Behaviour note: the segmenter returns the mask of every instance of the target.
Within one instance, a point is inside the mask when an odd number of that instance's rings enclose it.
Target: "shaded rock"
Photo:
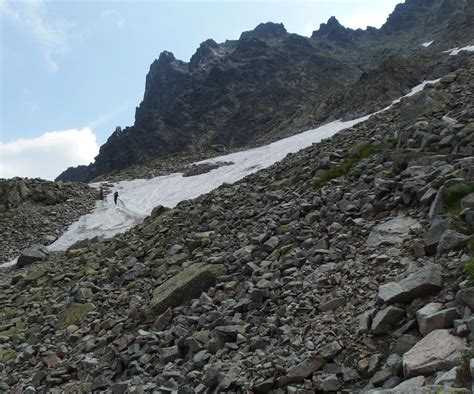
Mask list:
[[[33,263],[37,261],[42,261],[46,260],[49,254],[47,250],[44,246],[40,245],[36,245],[23,250],[18,258],[17,263],[17,267],[20,268]]]
[[[436,254],[437,247],[440,240],[445,231],[448,230],[450,223],[450,219],[444,218],[440,216],[435,217],[430,227],[424,236],[425,246],[425,250],[428,255],[432,255]]]
[[[466,242],[471,238],[459,233],[454,230],[447,229],[443,234],[441,238],[437,247],[437,254],[440,255],[450,250],[460,248],[464,246]]]
[[[474,309],[474,287],[468,287],[458,291],[456,295],[456,300],[461,303],[465,305],[467,305],[472,309]]]
[[[405,315],[405,311],[403,309],[393,306],[389,306],[376,314],[373,320],[371,328],[372,332],[376,335],[382,335],[395,328],[395,327]]]

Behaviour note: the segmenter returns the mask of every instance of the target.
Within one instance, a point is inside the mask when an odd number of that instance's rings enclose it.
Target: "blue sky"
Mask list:
[[[343,25],[355,28],[369,25],[380,27],[399,0],[269,1],[145,1],[50,1],[42,0],[16,1],[0,0],[1,36],[0,177],[22,176],[52,178],[68,166],[89,163],[116,126],[133,125],[135,108],[142,99],[146,74],[152,61],[164,50],[172,51],[177,58],[188,61],[201,42],[210,37],[220,43],[228,39],[237,39],[242,31],[251,30],[260,22],[283,22],[288,31],[308,36],[332,15],[336,16]]]

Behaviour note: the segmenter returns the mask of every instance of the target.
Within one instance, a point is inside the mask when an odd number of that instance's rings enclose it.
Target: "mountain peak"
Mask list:
[[[342,43],[350,42],[353,38],[351,34],[352,30],[345,27],[333,16],[328,19],[327,23],[322,23],[318,31],[314,31],[311,38],[325,38],[331,41]]]
[[[253,38],[265,39],[272,38],[281,37],[287,35],[287,31],[282,23],[266,22],[268,23],[263,23],[259,24],[256,28],[250,31],[244,32],[241,34],[240,39]]]

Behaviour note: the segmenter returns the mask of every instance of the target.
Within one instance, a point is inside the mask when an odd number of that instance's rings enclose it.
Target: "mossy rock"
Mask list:
[[[22,278],[21,280],[25,282],[31,282],[36,280],[40,278],[46,274],[49,270],[45,267],[41,267],[37,269],[33,271],[32,271]]]
[[[168,280],[153,291],[153,297],[151,301],[151,307],[155,313],[159,314],[164,312],[169,307],[176,307],[198,296],[216,283],[218,277],[225,273],[225,267],[222,265],[211,265],[203,263],[197,263],[191,265],[184,270]]]
[[[4,351],[3,351],[1,356],[0,359],[0,363],[5,363],[12,359],[16,356],[16,351],[13,349],[8,349]]]
[[[267,259],[270,261],[274,262],[278,260],[280,256],[280,251],[278,250],[274,250]]]
[[[65,328],[71,324],[75,324],[79,322],[91,311],[95,310],[95,306],[89,302],[84,304],[73,304],[60,314],[59,319],[59,323],[61,327]]]
[[[278,235],[280,235],[288,233],[290,231],[291,227],[289,224],[283,224],[285,225],[281,225],[276,229],[275,233]]]

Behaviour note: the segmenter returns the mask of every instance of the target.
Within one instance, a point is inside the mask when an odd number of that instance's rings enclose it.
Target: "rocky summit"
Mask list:
[[[466,54],[466,64],[389,109],[285,159],[234,184],[226,184],[199,198],[182,202],[172,209],[156,208],[142,223],[115,238],[80,241],[61,254],[54,254],[5,274],[0,290],[0,392],[52,393],[81,392],[142,393],[312,393],[323,392],[418,393],[472,392],[474,372],[474,85],[474,59]],[[281,25],[249,33],[244,39],[287,36]],[[333,21],[321,30],[334,39],[346,40],[346,34]],[[388,23],[388,32],[417,22],[406,17]],[[201,56],[221,50],[211,42]],[[429,1],[406,1],[407,5],[429,6]]]
[[[102,175],[172,154],[205,149],[217,144],[232,149],[263,143],[342,117],[349,118],[383,108],[393,100],[408,92],[410,88],[424,80],[437,78],[459,67],[466,59],[463,53],[454,57],[442,52],[472,44],[474,12],[472,0],[407,0],[397,6],[381,29],[354,30],[343,27],[333,16],[309,37],[289,33],[282,24],[266,23],[258,25],[254,30],[242,33],[239,39],[218,43],[211,39],[203,41],[188,63],[177,59],[172,52],[165,51],[152,63],[148,72],[143,100],[136,109],[134,126],[124,128],[118,127],[103,146],[93,164],[66,169],[56,180],[73,181],[88,181]]]

